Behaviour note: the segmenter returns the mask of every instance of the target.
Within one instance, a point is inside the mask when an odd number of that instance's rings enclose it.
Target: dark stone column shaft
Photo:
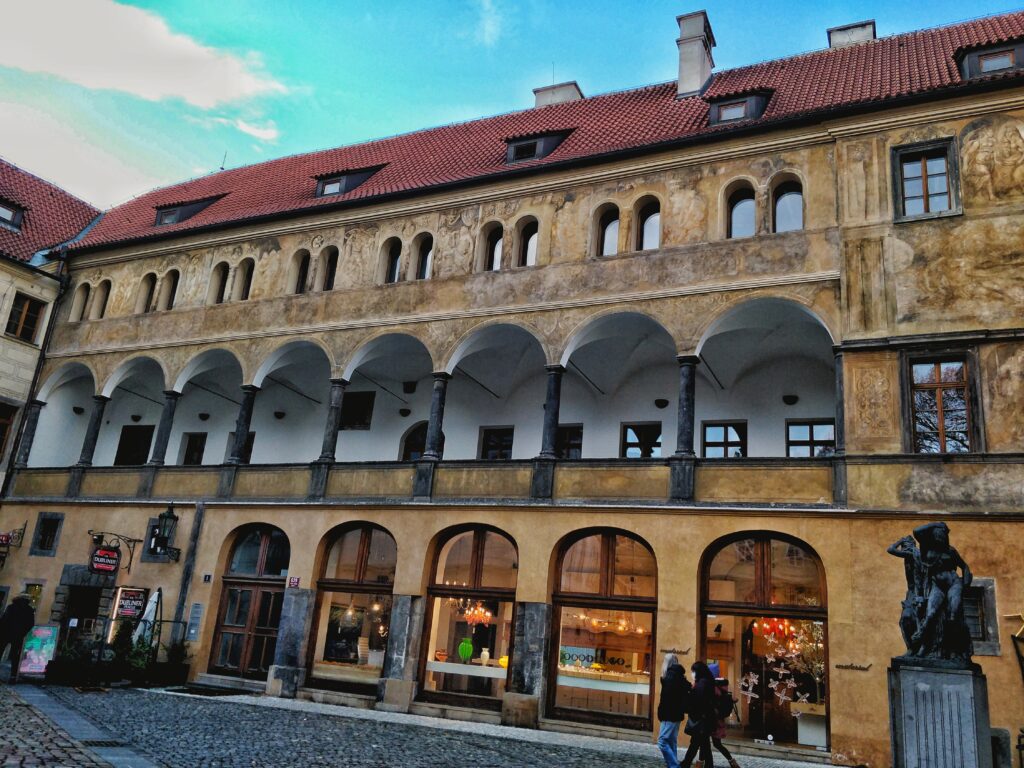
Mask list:
[[[169,441],[176,405],[181,393],[172,390],[164,391],[165,400],[150,459],[148,463],[154,465],[161,465],[165,463],[165,456]]]
[[[93,399],[93,410],[91,414],[78,464],[82,466],[91,466],[106,405],[110,398],[102,395],[95,395]]]
[[[676,456],[694,456],[695,406],[695,379],[696,367],[699,362],[699,358],[695,354],[676,357],[679,364],[679,387]]]
[[[434,373],[434,381],[432,395],[431,408],[427,432],[425,449],[422,459],[428,461],[439,461],[442,456],[441,439],[443,427],[443,422],[447,385],[451,376],[444,372]]]
[[[38,424],[41,408],[46,404],[38,400],[32,400],[25,406],[24,421],[24,426],[15,465],[16,468],[26,468],[30,454]]]
[[[259,387],[252,385],[242,385],[243,396],[237,417],[231,453],[228,460],[228,464],[248,464],[248,458],[243,459],[243,454],[248,435],[256,396],[259,391]]]
[[[546,366],[547,376],[547,386],[544,413],[542,444],[541,452],[539,457],[543,459],[557,459],[556,447],[560,405],[561,385],[564,368],[560,365]]]
[[[331,380],[328,412],[325,427],[321,454],[319,458],[320,461],[331,462],[335,460],[336,445],[339,429],[345,388],[349,382],[340,378]]]
[[[845,506],[848,502],[848,485],[845,446],[845,399],[843,366],[844,358],[843,352],[835,350],[835,425],[834,429],[835,445],[835,455],[833,459],[833,503]]]

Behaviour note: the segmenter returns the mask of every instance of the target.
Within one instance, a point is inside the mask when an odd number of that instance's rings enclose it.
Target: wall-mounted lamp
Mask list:
[[[150,555],[165,556],[176,563],[180,557],[180,549],[168,546],[172,537],[179,519],[174,513],[173,505],[169,505],[167,509],[158,516],[156,524],[151,527],[147,545]]]
[[[403,381],[402,385],[404,394],[412,394],[416,391],[417,385],[417,381],[414,380],[410,381]]]
[[[84,414],[85,411],[84,407],[80,406],[73,406],[72,410],[75,415],[80,415]]]
[[[134,423],[138,423],[142,418],[142,416],[138,414],[134,414],[130,416],[130,420]]]
[[[659,398],[654,401],[656,408],[661,409],[666,408],[669,404],[669,400],[663,398]]]
[[[404,419],[404,417],[408,417],[411,413],[411,409],[403,407],[399,409],[399,413]]]
[[[273,415],[275,419],[280,420],[284,419],[286,415],[286,411],[275,411]]]
[[[210,416],[210,414],[205,412],[198,413],[198,417],[200,421],[205,421],[209,420]]]
[[[799,398],[797,395],[793,394],[782,395],[783,402],[788,406],[794,405],[798,402]]]

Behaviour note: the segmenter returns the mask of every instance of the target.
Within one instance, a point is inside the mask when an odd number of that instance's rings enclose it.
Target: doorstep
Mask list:
[[[831,751],[820,751],[812,748],[763,744],[749,740],[735,740],[727,738],[723,740],[730,751],[740,755],[790,761],[828,765],[832,765]]]
[[[422,716],[496,725],[501,725],[501,716],[500,712],[430,702],[414,701],[408,713]]]
[[[541,718],[539,724],[539,730],[569,734],[650,744],[655,739],[651,733],[634,729],[618,728],[611,726],[562,720],[556,720]]]
[[[266,681],[248,680],[235,677],[205,673],[200,673],[191,681],[191,685],[205,686],[223,689],[235,689],[254,694],[263,694],[266,690]]]
[[[327,689],[302,687],[298,689],[296,699],[310,701],[315,703],[341,706],[358,709],[374,709],[376,702],[376,697]]]

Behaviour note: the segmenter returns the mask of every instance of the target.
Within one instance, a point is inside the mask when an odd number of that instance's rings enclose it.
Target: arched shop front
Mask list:
[[[716,541],[703,555],[701,577],[702,657],[717,665],[719,677],[727,678],[739,703],[728,723],[730,735],[808,747],[828,747],[829,706],[827,612],[825,573],[819,558],[807,544],[782,534],[761,531],[737,533]]]

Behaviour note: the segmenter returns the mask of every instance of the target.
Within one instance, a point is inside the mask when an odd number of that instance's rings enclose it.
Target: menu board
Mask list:
[[[23,674],[45,674],[47,663],[53,659],[57,648],[59,629],[59,625],[40,625],[34,627],[25,638],[19,672]]]

